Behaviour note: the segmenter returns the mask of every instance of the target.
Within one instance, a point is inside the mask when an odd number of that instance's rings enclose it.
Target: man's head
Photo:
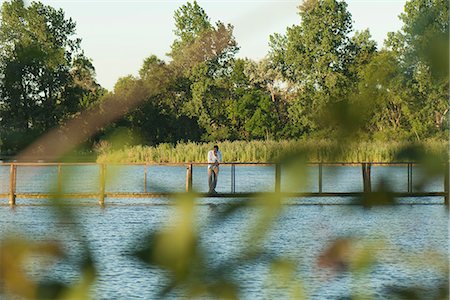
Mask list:
[[[219,149],[218,145],[214,145],[213,149],[214,147],[214,153],[217,153]]]

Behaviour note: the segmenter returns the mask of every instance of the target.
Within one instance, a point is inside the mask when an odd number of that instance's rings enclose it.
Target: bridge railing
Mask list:
[[[105,197],[137,197],[141,198],[148,197],[159,197],[170,196],[174,192],[150,192],[148,186],[149,168],[156,166],[169,166],[186,167],[185,187],[183,191],[190,192],[194,190],[194,167],[207,167],[207,163],[162,163],[148,164],[138,163],[116,164],[78,163],[46,163],[42,162],[34,163],[12,162],[8,163],[0,163],[0,167],[9,167],[9,184],[8,193],[0,194],[1,198],[8,198],[9,205],[15,206],[17,197],[36,198],[61,197],[80,198],[98,198],[100,206],[105,204]],[[382,162],[335,162],[331,163],[319,162],[311,162],[306,165],[317,168],[317,191],[311,192],[291,192],[283,190],[281,182],[282,172],[285,165],[278,163],[247,163],[229,162],[220,165],[230,167],[230,192],[223,192],[212,195],[205,193],[198,193],[198,197],[249,197],[256,193],[250,192],[236,192],[236,168],[246,166],[269,166],[274,167],[273,192],[281,193],[289,197],[350,197],[372,192],[372,166],[406,166],[406,192],[392,193],[397,197],[443,197],[445,205],[449,203],[449,175],[448,162],[445,171],[442,191],[426,192],[417,192],[413,190],[413,168],[418,165],[413,162],[386,163]],[[17,167],[55,167],[57,171],[57,178],[56,189],[52,192],[47,193],[37,192],[17,192]],[[361,166],[363,188],[361,192],[341,191],[324,192],[324,167],[331,166]],[[143,166],[143,192],[108,192],[105,187],[108,170],[109,166]],[[94,192],[67,193],[63,191],[63,168],[69,166],[91,166],[98,169],[98,191]]]

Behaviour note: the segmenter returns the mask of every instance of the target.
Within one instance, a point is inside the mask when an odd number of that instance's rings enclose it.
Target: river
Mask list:
[[[339,198],[286,199],[263,240],[252,240],[252,228],[264,210],[264,206],[247,206],[217,223],[217,214],[238,199],[205,198],[196,200],[195,212],[200,246],[210,267],[218,266],[248,249],[258,246],[271,256],[290,260],[295,271],[294,284],[302,289],[306,299],[346,299],[363,288],[368,299],[390,299],[389,289],[412,286],[430,290],[441,282],[446,283],[448,274],[442,268],[448,271],[449,235],[448,211],[440,198],[424,198],[404,199],[402,205],[366,208],[344,204],[352,200]],[[76,260],[80,254],[81,240],[73,234],[74,226],[80,229],[83,240],[87,241],[94,256],[94,261],[99,273],[92,291],[92,299],[154,299],[167,283],[166,273],[155,267],[149,267],[131,256],[132,250],[138,248],[146,234],[163,228],[168,221],[174,217],[176,208],[169,199],[107,199],[105,209],[95,205],[97,199],[77,199],[63,200],[72,203],[94,204],[73,207],[76,218],[67,222],[59,221],[47,199],[17,199],[17,207],[0,206],[0,237],[12,232],[35,241],[59,240],[70,257]],[[264,258],[254,263],[237,265],[227,274],[241,285],[240,299],[268,299],[288,297],[285,290],[270,280],[270,259]],[[356,249],[369,248],[374,260],[367,270],[359,273],[348,269],[338,270],[319,264],[320,256],[334,240],[355,240]],[[274,167],[237,167],[236,174],[236,192],[269,191],[274,190]],[[323,167],[323,191],[361,191],[362,183],[360,167]],[[143,166],[109,167],[106,192],[127,192],[144,191]],[[186,168],[158,166],[148,168],[146,188],[150,191],[184,191]],[[56,181],[57,171],[54,167],[18,167],[17,192],[45,192]],[[64,192],[96,192],[98,188],[98,166],[64,167]],[[48,270],[38,264],[31,264],[26,268],[32,278],[42,280],[51,278],[69,283],[79,279],[79,273],[68,260],[63,260]],[[406,167],[373,167],[373,186],[387,178],[392,190],[402,192],[407,190]],[[308,168],[305,180],[295,179],[293,184],[287,184],[288,174],[282,174],[282,190],[317,191],[317,168]],[[206,191],[206,171],[204,167],[194,167],[193,185],[196,190]],[[219,176],[218,192],[229,192],[231,184],[230,167],[223,167]],[[442,191],[442,177],[428,181],[425,191]],[[8,169],[4,166],[0,170],[1,190],[7,194]],[[166,295],[170,299],[181,299],[185,296],[181,289]],[[413,178],[417,181],[424,176],[417,170]],[[433,293],[425,290],[424,294],[431,299]]]

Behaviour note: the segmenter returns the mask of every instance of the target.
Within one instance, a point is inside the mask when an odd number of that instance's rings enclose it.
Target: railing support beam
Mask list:
[[[145,164],[144,169],[144,193],[147,193],[147,164]]]
[[[188,164],[186,167],[186,192],[191,192],[192,190],[192,181],[193,183],[192,176],[192,164]]]
[[[449,164],[448,161],[445,165],[444,184],[444,194],[445,192],[444,201],[445,205],[449,205],[450,192],[449,181],[449,173],[450,171]]]
[[[17,176],[16,171],[17,173],[17,167],[15,164],[11,163],[10,166],[10,184],[9,201],[9,205],[11,206],[15,206],[16,204],[16,180]]]
[[[371,163],[362,163],[362,167],[363,185],[363,191],[366,193],[370,193],[371,191]]]
[[[62,168],[61,164],[58,164],[57,171],[57,194],[62,194]]]
[[[413,181],[412,177],[413,175],[412,173],[413,169],[413,165],[412,163],[408,163],[408,181],[407,191],[411,193],[413,192]]]
[[[104,206],[105,198],[105,193],[106,175],[106,165],[104,164],[100,164],[100,174],[99,179],[100,177],[99,184],[100,184],[99,189],[99,205],[103,207]]]
[[[235,193],[236,191],[235,174],[235,164],[232,164],[231,167],[231,193]]]
[[[318,165],[319,169],[318,176],[319,176],[318,181],[318,187],[319,193],[322,193],[323,189],[322,190],[323,180],[323,168],[322,163],[318,163],[320,164]]]
[[[278,193],[281,191],[281,166],[278,162],[275,166],[275,192]]]

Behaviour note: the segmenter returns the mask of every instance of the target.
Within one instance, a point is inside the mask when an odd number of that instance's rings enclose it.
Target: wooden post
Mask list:
[[[281,165],[277,163],[275,166],[275,192],[278,193],[281,191]]]
[[[413,171],[413,165],[412,163],[408,163],[408,189],[407,187],[408,192],[412,193],[413,191],[413,177],[412,179],[413,173],[412,175]]]
[[[321,175],[323,175],[322,170],[322,163],[319,163],[319,172],[318,185],[319,193],[322,193],[322,180],[323,176]]]
[[[147,164],[145,164],[144,169],[144,193],[147,193]]]
[[[369,163],[362,163],[362,167],[363,183],[363,188],[365,193],[371,192],[371,164]]]
[[[412,192],[410,190],[410,171],[411,165],[409,162],[407,165],[407,191],[408,193]]]
[[[192,164],[188,164],[186,167],[186,192],[191,192],[192,190]]]
[[[235,185],[235,164],[232,164],[231,167],[231,193],[235,193],[236,190]]]
[[[105,194],[106,175],[106,166],[105,164],[101,164],[99,165],[100,169],[99,184],[100,184],[99,189],[99,205],[104,206]]]
[[[449,206],[449,195],[450,197],[449,189],[450,191],[449,184],[449,171],[450,173],[449,163],[447,162],[445,167],[444,182],[444,193],[445,191],[444,201],[445,205]]]
[[[58,168],[57,183],[57,193],[60,194],[62,193],[62,169],[61,164],[58,164]]]
[[[16,175],[17,167],[15,164],[11,163],[10,166],[10,186],[9,201],[9,205],[11,206],[15,206],[16,204]]]

